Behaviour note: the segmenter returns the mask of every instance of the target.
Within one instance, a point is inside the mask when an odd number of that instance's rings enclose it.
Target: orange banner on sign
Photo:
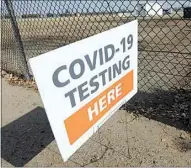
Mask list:
[[[133,90],[133,70],[131,70],[131,71],[104,91],[99,95],[92,100],[83,107],[76,112],[64,121],[70,144],[72,144],[79,138],[90,128],[100,119],[114,106],[131,91]]]

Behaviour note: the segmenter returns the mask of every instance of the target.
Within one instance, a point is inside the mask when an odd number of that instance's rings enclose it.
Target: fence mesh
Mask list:
[[[190,88],[190,84],[191,38],[191,4],[190,0],[174,1],[146,1],[136,0],[138,1],[116,0],[101,1],[95,0],[84,0],[80,1],[76,0],[50,1],[39,1],[27,0],[29,1],[3,0],[1,6],[1,34],[2,40],[1,44],[2,50],[2,68],[20,74],[27,73],[23,68],[25,63],[21,58],[21,51],[18,50],[17,43],[14,36],[12,23],[10,17],[12,17],[8,11],[4,2],[9,1],[12,5],[24,49],[24,53],[27,59],[68,44],[88,37],[120,25],[138,18],[139,43],[138,70],[138,82],[139,92],[131,104],[126,104],[126,108],[135,110],[146,115],[145,112],[150,110],[155,116],[160,118],[159,114],[163,111],[169,111],[169,113],[162,114],[167,118],[172,119],[176,118],[182,120],[182,112],[187,116],[184,120],[186,123],[189,114]]]

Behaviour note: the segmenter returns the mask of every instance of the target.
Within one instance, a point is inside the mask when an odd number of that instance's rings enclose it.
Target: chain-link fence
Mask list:
[[[27,76],[30,71],[28,72],[27,60],[30,58],[57,48],[82,39],[123,24],[132,20],[138,19],[139,25],[138,29],[139,31],[138,82],[139,92],[132,102],[127,104],[126,108],[130,109],[155,119],[167,118],[175,124],[177,119],[186,123],[189,113],[190,92],[191,72],[190,64],[191,58],[191,0],[172,1],[165,1],[157,0],[153,1],[131,0],[130,1],[124,0],[89,0],[37,1],[29,0],[25,1],[15,0],[3,0],[1,6],[1,28],[2,68],[9,71]]]

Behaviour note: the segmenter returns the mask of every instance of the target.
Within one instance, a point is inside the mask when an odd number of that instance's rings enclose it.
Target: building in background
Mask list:
[[[184,11],[183,9],[184,13],[183,11],[184,15],[184,18],[191,18],[191,7],[184,7]]]
[[[145,4],[141,3],[137,4],[137,11],[136,15],[139,16],[157,16],[155,15],[161,16],[163,15],[163,11],[162,7],[159,3],[153,2],[146,2],[148,3],[143,3]]]
[[[159,3],[153,2],[149,2],[147,3],[146,4],[146,9],[147,15],[154,16],[155,15],[159,15],[159,16],[163,15],[163,12],[162,7]]]
[[[163,15],[167,15],[172,13],[172,8],[168,8],[170,9],[163,9]]]
[[[137,3],[136,15],[139,16],[146,16],[147,12],[146,14],[145,4],[141,3],[139,3],[138,5]]]

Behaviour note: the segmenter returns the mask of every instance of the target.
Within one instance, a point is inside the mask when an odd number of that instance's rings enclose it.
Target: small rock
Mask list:
[[[152,113],[153,109],[151,106],[149,109]]]
[[[167,141],[165,139],[161,139],[162,143],[163,142]]]
[[[182,113],[181,116],[185,118],[186,118],[186,114],[184,113]]]
[[[6,71],[2,70],[2,74],[1,72],[2,76],[5,76],[7,74]]]
[[[184,141],[187,137],[185,134],[181,133],[179,137],[180,139],[184,139]]]
[[[12,78],[13,76],[13,74],[10,74],[9,77]]]

